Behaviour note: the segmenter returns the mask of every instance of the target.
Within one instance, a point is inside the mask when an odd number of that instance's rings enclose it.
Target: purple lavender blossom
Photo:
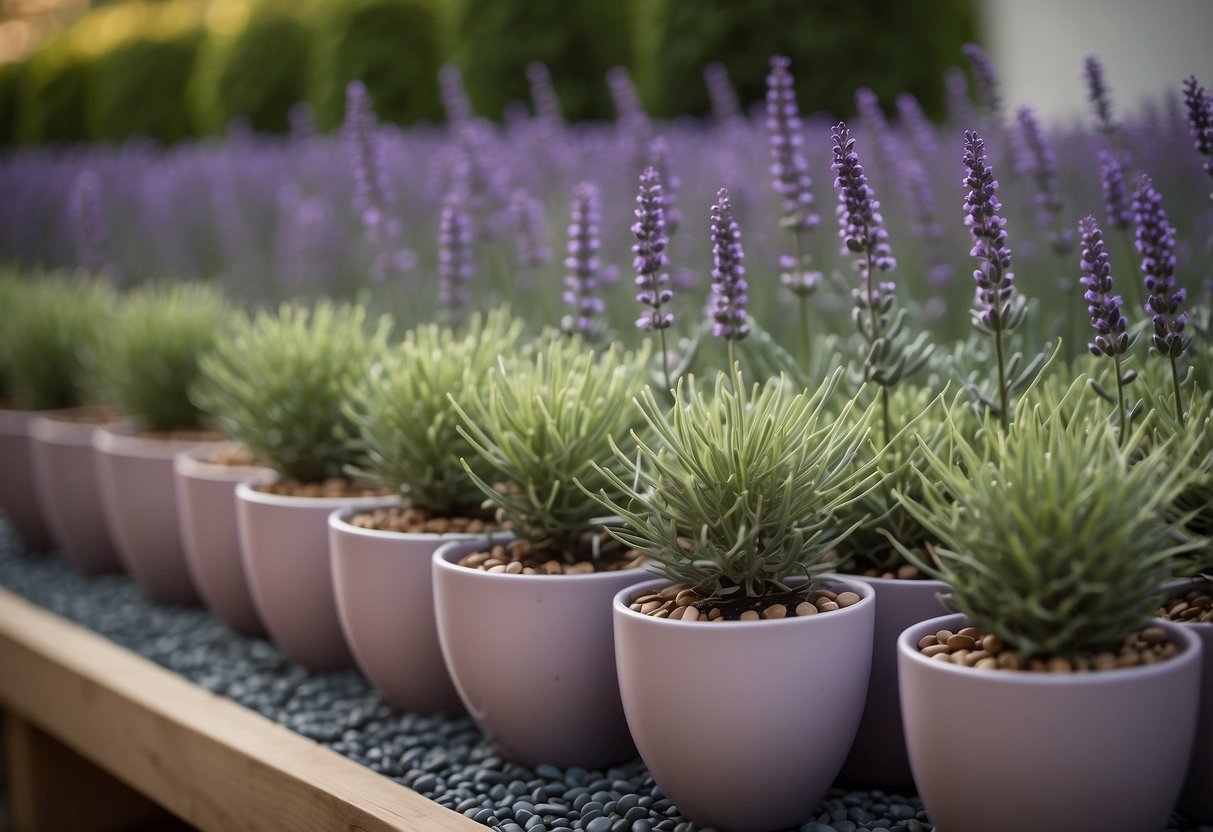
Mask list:
[[[647,145],[651,131],[648,115],[644,110],[628,69],[622,66],[616,66],[609,69],[606,76],[609,90],[616,111],[618,124],[632,136],[638,147],[643,148]]]
[[[668,287],[670,276],[662,271],[667,262],[666,249],[668,242],[665,226],[665,211],[661,176],[655,168],[650,166],[641,174],[635,214],[637,221],[630,227],[637,241],[631,248],[634,254],[635,284],[640,290],[635,299],[651,309],[636,320],[636,326],[644,332],[667,329],[673,323],[673,315],[663,310],[663,306],[672,299],[672,293]]]
[[[1027,168],[1035,180],[1037,190],[1034,198],[1038,228],[1048,233],[1050,245],[1056,253],[1063,255],[1071,250],[1074,240],[1074,234],[1070,229],[1058,226],[1062,203],[1057,184],[1056,159],[1037,118],[1030,108],[1024,107],[1018,111],[1018,119],[1022,132],[1022,137],[1027,156],[1025,160]]]
[[[660,178],[666,236],[671,239],[681,226],[682,213],[676,206],[678,191],[682,182],[673,170],[670,158],[670,150],[668,142],[664,135],[657,135],[650,144],[651,165],[657,172]]]
[[[867,257],[859,262],[859,270],[866,279],[872,266],[881,271],[888,271],[895,267],[897,261],[892,257],[879,209],[880,205],[868,184],[864,170],[854,150],[855,143],[846,124],[841,122],[832,129],[834,188],[839,197],[837,212],[840,236],[844,244],[841,252],[862,253]]]
[[[1118,229],[1128,229],[1133,221],[1133,213],[1130,206],[1130,200],[1124,179],[1124,164],[1121,155],[1100,149],[1098,156],[1100,165],[1100,179],[1108,225]]]
[[[727,70],[720,62],[712,62],[704,67],[704,78],[709,94],[713,118],[720,124],[738,119],[741,115],[741,109],[737,93],[729,78]]]
[[[811,191],[812,183],[806,162],[800,150],[802,145],[801,124],[789,59],[785,56],[773,56],[770,61],[771,71],[768,75],[766,100],[768,140],[772,162],[770,168],[774,189],[781,199],[781,227],[797,232],[812,230],[819,223],[819,217],[812,209],[814,199]]]
[[[373,281],[382,282],[392,268],[411,259],[411,252],[396,249],[396,244],[401,232],[400,220],[390,214],[390,208],[396,199],[382,159],[382,147],[377,131],[378,125],[365,85],[360,81],[353,81],[348,85],[344,131],[353,157],[355,180],[355,201],[367,241],[374,255],[370,273]]]
[[[949,67],[944,74],[944,81],[946,97],[946,104],[949,121],[954,127],[962,127],[968,125],[972,125],[975,119],[969,89],[968,79],[964,71],[957,67]]]
[[[547,264],[551,262],[552,254],[546,238],[547,234],[547,220],[543,202],[523,189],[518,189],[513,193],[510,203],[510,213],[515,231],[515,252],[519,267],[518,278],[519,288],[532,289],[534,273]]]
[[[1108,254],[1105,250],[1102,231],[1094,217],[1089,216],[1080,222],[1081,240],[1081,259],[1080,264],[1083,274],[1080,280],[1086,291],[1084,295],[1096,334],[1094,342],[1087,344],[1092,355],[1121,356],[1127,352],[1130,344],[1126,319],[1120,312],[1124,302],[1121,296],[1113,294],[1113,281]]]
[[[900,93],[895,100],[900,121],[908,133],[915,151],[921,160],[934,159],[938,150],[934,130],[916,97],[909,93]]]
[[[1175,229],[1169,222],[1162,204],[1161,196],[1148,176],[1142,175],[1137,182],[1133,201],[1136,229],[1136,248],[1141,258],[1141,267],[1148,296],[1144,310],[1152,316],[1153,328],[1152,345],[1158,353],[1173,360],[1181,356],[1190,344],[1190,337],[1183,334],[1189,320],[1187,312],[1179,312],[1180,306],[1186,299],[1186,289],[1175,287]]]
[[[302,101],[292,105],[288,113],[289,133],[292,142],[302,142],[314,138],[317,132],[313,111],[311,105]]]
[[[452,64],[443,65],[439,72],[440,98],[449,124],[455,126],[471,121],[474,117],[474,111],[463,82],[461,69]]]
[[[712,331],[714,336],[729,341],[740,340],[748,335],[749,329],[746,323],[747,282],[744,278],[745,269],[742,263],[744,257],[739,226],[734,219],[727,189],[721,188],[711,212],[711,234],[713,245],[712,294],[709,309],[713,322]]]
[[[102,274],[106,267],[104,251],[107,231],[100,209],[100,180],[94,171],[86,169],[77,176],[72,184],[68,202],[69,213],[79,267],[85,272],[93,276]]]
[[[1194,75],[1184,81],[1184,95],[1190,132],[1194,140],[1194,146],[1200,154],[1210,158],[1202,165],[1206,173],[1213,177],[1213,97],[1200,85]]]
[[[538,118],[551,125],[563,125],[564,121],[562,109],[547,66],[542,62],[537,61],[527,64],[526,73],[530,88],[532,102]]]
[[[965,131],[965,150],[963,162],[967,170],[962,184],[969,189],[964,201],[965,223],[975,242],[969,254],[983,262],[973,274],[977,288],[976,297],[978,307],[973,313],[975,325],[987,334],[1009,333],[1021,323],[1025,314],[1024,299],[1016,294],[1011,271],[1012,253],[1007,243],[1006,221],[998,215],[1002,206],[997,196],[998,184],[985,152],[985,144],[976,131]]]
[[[449,324],[460,324],[464,318],[464,309],[470,298],[470,285],[473,275],[472,231],[470,218],[462,194],[454,190],[445,199],[440,219],[438,238],[438,301]]]
[[[562,327],[566,333],[592,338],[599,334],[599,318],[605,307],[597,293],[601,266],[598,252],[601,246],[599,231],[600,213],[598,188],[591,183],[583,182],[575,187],[571,211],[565,266],[569,271],[564,278],[565,289],[563,300],[573,308],[573,312],[562,320]]]
[[[1109,90],[1106,83],[1102,66],[1097,56],[1092,54],[1085,57],[1083,74],[1086,82],[1088,99],[1094,111],[1096,126],[1098,130],[1110,138],[1116,133],[1116,126],[1112,116],[1112,108]]]
[[[984,110],[993,126],[1001,126],[1004,122],[1004,108],[999,77],[996,68],[986,53],[976,43],[966,43],[961,50],[969,62],[973,77],[974,97],[979,103],[979,107]]]

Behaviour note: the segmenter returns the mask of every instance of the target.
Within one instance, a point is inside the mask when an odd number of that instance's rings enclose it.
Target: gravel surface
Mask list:
[[[384,705],[362,677],[354,671],[314,674],[292,663],[268,642],[236,635],[204,610],[154,605],[124,576],[83,577],[57,555],[29,555],[5,522],[0,520],[0,585],[82,625],[212,691],[218,692],[269,718],[500,832],[549,829],[573,829],[593,832],[708,832],[685,819],[656,785],[640,760],[601,771],[540,766],[533,770],[504,760],[469,720],[399,714]],[[793,832],[854,832],[871,828],[899,832],[931,832],[931,825],[915,794],[833,789],[814,814]],[[1176,816],[1166,832],[1213,832]]]

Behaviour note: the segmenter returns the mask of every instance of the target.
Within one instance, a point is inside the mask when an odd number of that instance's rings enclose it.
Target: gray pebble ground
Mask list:
[[[600,772],[540,766],[533,770],[503,760],[469,720],[395,713],[385,706],[361,676],[354,672],[313,674],[287,660],[271,643],[234,634],[203,609],[158,606],[147,600],[126,576],[83,577],[58,555],[29,555],[7,525],[0,519],[0,585],[82,625],[208,689],[224,695],[444,805],[500,832],[564,829],[617,832],[709,832],[684,819],[638,760]],[[795,832],[856,832],[860,830],[930,832],[932,827],[916,795],[835,789]],[[1176,817],[1166,832],[1213,832]]]

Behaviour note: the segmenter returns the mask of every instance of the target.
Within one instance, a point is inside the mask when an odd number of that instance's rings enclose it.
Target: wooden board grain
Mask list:
[[[0,703],[183,819],[206,831],[235,832],[262,830],[380,832],[470,832],[483,826],[217,695],[204,690],[93,633],[0,589]]]

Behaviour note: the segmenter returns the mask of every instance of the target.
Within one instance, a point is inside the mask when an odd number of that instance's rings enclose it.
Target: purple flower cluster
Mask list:
[[[665,212],[661,176],[654,167],[648,167],[641,175],[635,215],[637,220],[630,229],[638,241],[631,247],[634,254],[635,284],[640,290],[636,296],[637,301],[652,308],[636,320],[636,326],[643,331],[664,330],[673,323],[673,315],[663,310],[663,306],[672,299],[672,292],[668,289],[669,275],[662,271],[666,265],[666,248],[668,241],[665,225]]]
[[[1096,128],[1110,138],[1114,135],[1116,128],[1112,115],[1110,93],[1105,81],[1103,68],[1098,58],[1094,55],[1087,55],[1084,59],[1084,67],[1083,74],[1086,82],[1088,99],[1094,111]]]
[[[978,308],[974,311],[975,323],[988,334],[1010,332],[1022,321],[1025,311],[1022,298],[1017,298],[1011,271],[1012,253],[1008,245],[1004,219],[998,215],[1002,206],[997,196],[998,184],[985,152],[984,140],[973,130],[964,133],[965,149],[963,161],[967,171],[962,184],[969,189],[964,201],[965,224],[975,242],[969,254],[984,262],[974,273]]]
[[[1105,250],[1102,231],[1094,217],[1088,216],[1080,222],[1081,242],[1081,258],[1080,265],[1083,275],[1080,279],[1085,289],[1084,298],[1087,302],[1092,326],[1096,332],[1095,341],[1087,345],[1093,355],[1119,356],[1127,352],[1130,344],[1125,317],[1121,313],[1123,299],[1118,295],[1113,294],[1113,281],[1108,254]]]
[[[1195,76],[1190,76],[1184,83],[1184,95],[1190,132],[1196,149],[1200,154],[1210,158],[1203,165],[1205,172],[1213,177],[1213,96],[1203,87],[1199,85]]]
[[[441,212],[438,237],[438,298],[448,322],[453,324],[462,322],[464,309],[470,297],[470,285],[473,275],[472,231],[470,218],[462,195],[456,191],[447,195]]]
[[[378,132],[378,125],[366,87],[361,81],[353,81],[347,87],[346,109],[344,129],[352,157],[355,177],[355,205],[359,212],[366,240],[371,249],[373,258],[370,274],[373,281],[382,282],[393,268],[410,264],[412,257],[411,252],[396,249],[396,244],[401,234],[401,222],[390,212],[396,198],[382,158],[382,146]]]
[[[1036,209],[1038,228],[1048,233],[1051,246],[1057,254],[1066,254],[1073,246],[1073,232],[1057,225],[1062,203],[1057,184],[1056,160],[1037,118],[1030,108],[1024,107],[1018,111],[1018,118],[1027,155],[1027,168],[1034,178],[1037,190],[1034,199]]]
[[[1148,296],[1145,309],[1152,317],[1153,328],[1152,345],[1159,354],[1174,359],[1183,354],[1190,342],[1190,337],[1183,334],[1188,322],[1188,313],[1178,311],[1186,298],[1186,289],[1175,287],[1175,229],[1169,222],[1162,204],[1161,196],[1148,176],[1142,175],[1137,182],[1133,202],[1136,230],[1136,247],[1141,259],[1140,264]]]
[[[711,109],[714,119],[719,122],[728,122],[741,117],[741,108],[736,90],[730,80],[726,68],[720,62],[712,62],[704,67],[704,77],[711,104]]]
[[[106,267],[104,249],[107,232],[100,208],[100,180],[94,171],[87,169],[79,174],[73,182],[69,193],[68,208],[75,245],[78,266],[89,275],[100,275]]]
[[[790,65],[790,59],[784,56],[774,56],[770,62],[771,70],[767,77],[766,103],[768,140],[772,162],[770,168],[774,189],[781,199],[781,227],[797,232],[811,230],[817,226],[820,217],[811,210],[814,200],[811,189],[812,183],[807,164],[800,149],[803,143],[802,128]]]
[[[655,169],[660,178],[666,237],[672,237],[681,226],[682,213],[676,206],[678,191],[682,182],[674,172],[670,159],[669,143],[664,135],[657,135],[650,144],[651,167]]]
[[[449,123],[453,125],[458,125],[474,120],[474,111],[463,82],[461,69],[453,64],[446,64],[439,70],[439,82],[441,101]]]
[[[934,158],[938,149],[933,126],[927,118],[917,98],[912,93],[901,93],[896,98],[896,105],[900,122],[908,133],[915,152],[923,160]]]
[[[742,263],[744,258],[739,227],[733,216],[731,203],[727,189],[721,188],[711,210],[711,235],[713,246],[712,293],[710,312],[713,322],[712,331],[714,336],[730,341],[743,339],[750,329],[746,323],[747,282],[744,278],[745,269]]]
[[[600,215],[598,187],[588,182],[582,182],[576,186],[571,207],[565,265],[569,271],[564,278],[565,291],[562,299],[573,308],[572,313],[564,318],[562,328],[568,333],[590,338],[596,337],[599,329],[599,318],[604,309],[603,301],[598,295],[598,284],[600,277],[599,251],[601,246],[599,227]]]
[[[993,63],[985,52],[976,43],[966,43],[961,50],[969,62],[973,77],[975,98],[994,126],[1001,126],[1004,121],[1004,108],[999,77]]]
[[[1130,227],[1133,221],[1133,216],[1128,192],[1124,179],[1124,163],[1120,155],[1101,149],[1099,153],[1100,182],[1108,223],[1112,228],[1125,229]]]
[[[552,254],[546,239],[547,220],[543,202],[537,198],[532,196],[524,189],[518,189],[512,194],[509,209],[515,232],[515,255],[520,268],[519,277],[523,284],[520,288],[530,289],[534,272],[551,262]]]
[[[542,62],[536,61],[529,64],[526,69],[526,74],[529,84],[532,101],[539,119],[550,126],[558,126],[563,125],[564,119],[559,99],[554,88],[548,67]]]
[[[834,188],[839,197],[837,212],[840,238],[844,241],[843,252],[862,253],[867,257],[859,263],[860,273],[866,277],[872,266],[881,271],[888,271],[895,267],[896,261],[892,256],[879,209],[880,205],[868,184],[864,170],[854,150],[855,141],[845,123],[841,122],[832,129]]]

